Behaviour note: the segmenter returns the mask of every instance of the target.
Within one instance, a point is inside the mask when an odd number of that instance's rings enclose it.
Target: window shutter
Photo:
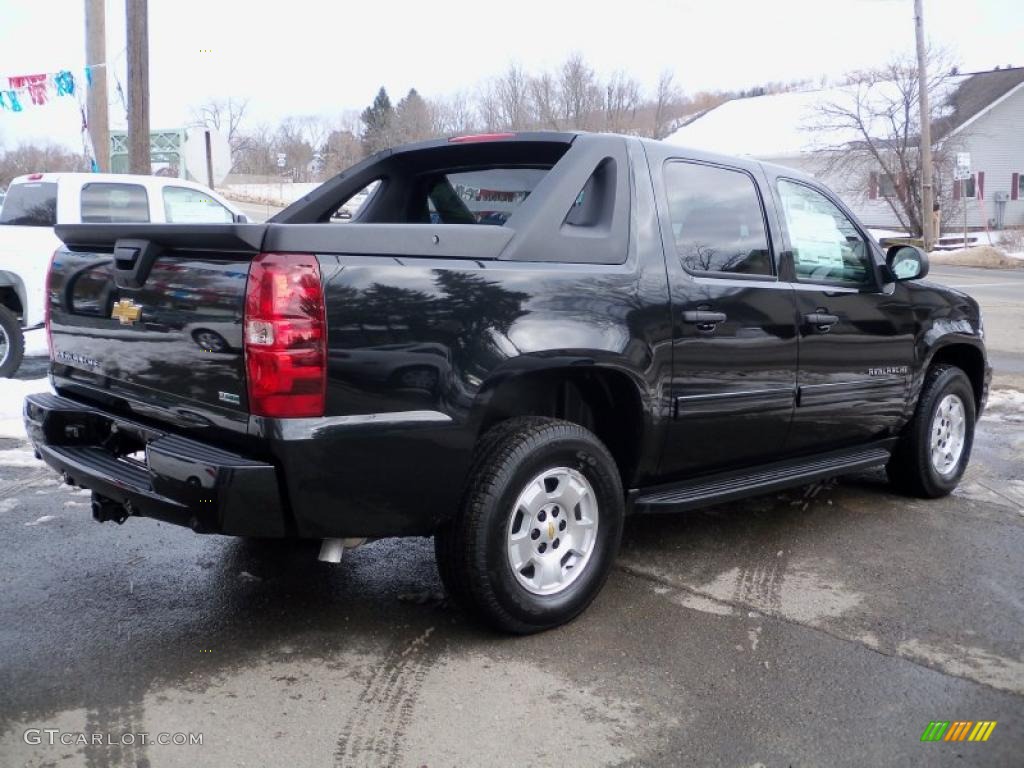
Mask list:
[[[979,200],[984,200],[984,172],[979,171],[977,175],[977,186],[976,195]]]
[[[1018,200],[1019,196],[1019,173],[1013,173],[1011,183],[1011,200]]]
[[[868,193],[869,199],[877,199],[878,195],[878,176],[877,172],[870,172],[869,177],[869,188]]]
[[[953,199],[958,201],[961,197],[961,193],[962,183],[960,180],[954,180],[953,185]]]

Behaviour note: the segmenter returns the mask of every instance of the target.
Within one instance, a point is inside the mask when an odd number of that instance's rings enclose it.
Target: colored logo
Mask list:
[[[135,304],[133,300],[129,299],[122,299],[114,304],[111,317],[118,320],[121,325],[130,325],[137,321],[141,315],[142,311],[142,307]]]
[[[995,728],[997,721],[931,721],[923,732],[920,741],[925,742],[950,741],[960,742],[965,741],[980,742],[987,741]]]

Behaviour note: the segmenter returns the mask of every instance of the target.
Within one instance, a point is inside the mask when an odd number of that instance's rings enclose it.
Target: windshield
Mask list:
[[[0,212],[0,223],[16,225],[53,227],[56,223],[56,210],[57,184],[50,182],[29,182],[10,186]]]

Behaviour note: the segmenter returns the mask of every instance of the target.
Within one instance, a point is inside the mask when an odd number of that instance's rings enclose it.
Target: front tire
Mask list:
[[[0,378],[12,377],[21,365],[24,352],[24,336],[17,318],[13,313],[4,306],[0,306]]]
[[[950,365],[941,364],[933,367],[927,372],[913,419],[907,426],[891,457],[886,469],[890,483],[902,492],[922,498],[938,498],[949,494],[958,484],[968,464],[973,443],[976,414],[973,388],[963,369]]]
[[[477,449],[461,508],[455,519],[436,534],[435,545],[440,574],[448,592],[468,612],[499,630],[519,634],[538,632],[570,621],[585,609],[601,589],[611,569],[621,538],[625,502],[617,466],[605,446],[589,431],[576,424],[548,418],[524,417],[501,423],[484,436]]]

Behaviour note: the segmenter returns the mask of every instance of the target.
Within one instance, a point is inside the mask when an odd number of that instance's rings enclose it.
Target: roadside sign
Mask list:
[[[966,152],[958,152],[956,156],[956,164],[954,178],[958,180],[964,180],[972,177],[970,153]]]
[[[277,160],[276,160],[278,168],[284,168],[287,163],[287,158],[285,153],[277,153]]]

